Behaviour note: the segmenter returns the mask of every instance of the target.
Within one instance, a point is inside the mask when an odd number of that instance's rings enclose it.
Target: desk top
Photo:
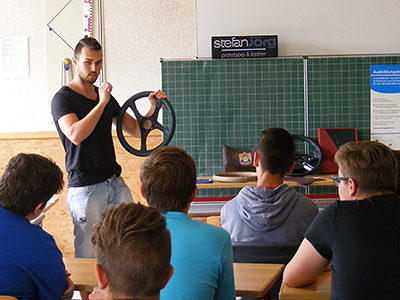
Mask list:
[[[97,286],[97,279],[95,275],[95,263],[96,263],[95,259],[76,258],[64,257],[63,260],[67,271],[71,273],[71,280],[74,282],[75,290],[91,292],[93,288]]]
[[[283,271],[284,265],[278,264],[258,264],[238,263],[234,263],[234,274],[236,295],[246,297],[263,297],[279,278]],[[97,282],[94,271],[95,267],[95,259],[85,259],[64,257],[64,261],[66,268],[71,274],[71,278],[75,285],[75,290],[91,292],[96,285],[97,287]]]
[[[308,286],[303,287],[299,288],[293,288],[289,287],[283,283],[281,287],[280,292],[279,299],[282,300],[329,300],[331,293],[331,271],[325,271],[319,276],[314,283]]]
[[[231,188],[241,188],[248,185],[251,186],[256,186],[258,181],[236,182],[221,182],[215,181],[211,183],[205,183],[197,184],[198,189],[210,189]],[[331,178],[338,174],[316,174],[304,176],[304,178],[314,178],[321,179],[323,180],[318,180],[311,183],[310,186],[335,186]],[[296,182],[292,181],[286,181],[284,182],[290,186],[300,186]],[[197,179],[209,179],[213,177],[200,177]]]
[[[265,264],[243,263],[234,263],[234,274],[235,288],[236,296],[260,298],[264,296],[278,280],[283,272],[284,266],[283,264]]]

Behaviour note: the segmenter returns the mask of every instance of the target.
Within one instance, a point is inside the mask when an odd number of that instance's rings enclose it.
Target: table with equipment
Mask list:
[[[196,198],[192,203],[188,214],[193,217],[200,217],[219,216],[221,208],[223,207],[227,200],[232,199],[227,197],[221,198],[216,199]],[[286,176],[284,183],[293,187],[300,186],[306,189],[306,195],[309,186],[335,186],[331,178],[338,174],[314,174],[301,177],[292,177]],[[214,180],[215,176],[210,177],[199,177],[197,181],[197,189],[219,189],[242,188],[248,185],[254,187],[258,185],[256,179],[239,181],[218,181]],[[321,210],[334,201],[338,199],[336,196],[332,195],[332,197],[320,198],[312,198]]]
[[[285,183],[290,186],[335,186],[331,178],[338,174],[315,174],[313,175],[309,175],[302,177],[293,177],[285,176]],[[198,180],[206,180],[207,183],[202,182],[197,184],[198,189],[213,189],[236,188],[241,188],[247,185],[252,186],[257,186],[257,180],[243,181],[231,181],[233,182],[225,181],[216,181],[211,177],[199,177]]]

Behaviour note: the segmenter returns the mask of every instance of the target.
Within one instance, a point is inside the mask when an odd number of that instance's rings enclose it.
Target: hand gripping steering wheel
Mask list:
[[[149,155],[156,149],[169,144],[174,134],[176,125],[176,116],[173,107],[167,99],[156,99],[156,108],[152,115],[147,117],[141,115],[138,110],[135,103],[138,99],[149,96],[153,91],[144,91],[131,96],[122,107],[117,120],[117,133],[119,141],[126,150],[132,154],[143,157]],[[123,134],[122,127],[123,120],[125,113],[130,108],[131,108],[137,120],[140,129],[141,139],[141,146],[140,150],[134,148],[128,144]],[[147,149],[146,141],[149,133],[154,129],[158,129],[163,132],[164,138],[161,144],[152,149]],[[164,109],[166,109],[168,113],[170,123],[169,127],[160,124],[157,119],[162,105]],[[151,123],[151,126],[144,126]]]
[[[293,135],[293,137],[296,143],[295,165],[294,169],[290,175],[295,177],[304,176],[313,173],[320,165],[322,161],[322,152],[319,146],[315,141],[310,138],[305,136]],[[303,151],[306,153],[298,153],[298,151]]]

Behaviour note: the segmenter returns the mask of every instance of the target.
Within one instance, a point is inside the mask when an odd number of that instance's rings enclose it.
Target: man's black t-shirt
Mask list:
[[[332,272],[332,290],[331,299],[399,299],[398,285],[400,281],[400,200],[395,195],[381,195],[362,200],[350,201],[338,201],[330,205],[316,217],[306,233],[305,237],[323,257],[330,261]]]
[[[85,186],[95,184],[104,181],[114,175],[120,176],[121,171],[121,167],[116,163],[115,152],[111,133],[112,119],[118,116],[121,107],[112,95],[105,108],[93,132],[84,140],[78,145],[74,145],[63,133],[60,129],[58,122],[59,118],[70,113],[74,113],[80,121],[99,103],[99,97],[94,101],[83,96],[64,85],[53,97],[51,106],[53,118],[55,124],[66,153],[66,157],[65,161],[68,174],[68,187],[74,187]],[[99,88],[95,87],[97,95]]]

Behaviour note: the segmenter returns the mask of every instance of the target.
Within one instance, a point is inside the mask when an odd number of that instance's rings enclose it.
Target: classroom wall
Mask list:
[[[1,92],[0,105],[0,132],[29,131],[39,131],[51,128],[48,120],[50,120],[49,103],[47,97],[47,80],[46,57],[45,0],[20,0],[16,1],[0,0],[0,37],[28,36],[29,48],[29,58],[30,76],[26,79],[20,79],[8,80],[0,79],[0,88]]]
[[[153,90],[161,88],[161,71],[160,58],[195,58],[195,34],[195,0],[170,0],[124,1],[104,0],[104,21],[106,56],[106,70],[107,80],[114,84],[114,94],[117,99],[124,102],[135,93],[147,90]]]
[[[172,58],[176,57],[195,58],[195,2],[182,0],[153,0],[145,1],[103,0],[104,20],[103,18],[104,34],[105,78],[114,85],[113,94],[122,105],[133,94],[141,91],[161,88],[160,58]],[[48,66],[47,61],[48,51],[58,51],[47,48],[47,37],[55,34],[48,30],[46,24],[52,19],[54,10],[46,11],[48,3],[56,0],[20,0],[16,1],[0,0],[0,37],[10,37],[19,35],[28,36],[29,42],[29,57],[30,77],[22,80],[0,80],[0,87],[2,94],[0,104],[0,132],[50,131],[55,129],[50,112],[50,102],[56,89],[53,85],[60,81],[63,55],[61,60]],[[52,70],[51,81],[51,87],[48,86],[47,71],[48,67]],[[69,1],[60,1],[60,9]],[[65,27],[70,28],[70,21],[65,21]],[[71,5],[82,0],[72,0]],[[82,14],[81,9],[76,9],[78,14]]]
[[[400,48],[400,27],[396,25],[400,8],[400,2],[388,0],[377,1],[371,0],[336,0],[332,1],[306,0],[299,1],[287,0],[276,1],[272,0],[249,0],[245,2],[238,0],[197,0],[197,42],[198,50],[197,57],[202,58],[211,56],[211,36],[278,35],[278,48],[279,56],[354,54],[377,54],[398,53]]]

